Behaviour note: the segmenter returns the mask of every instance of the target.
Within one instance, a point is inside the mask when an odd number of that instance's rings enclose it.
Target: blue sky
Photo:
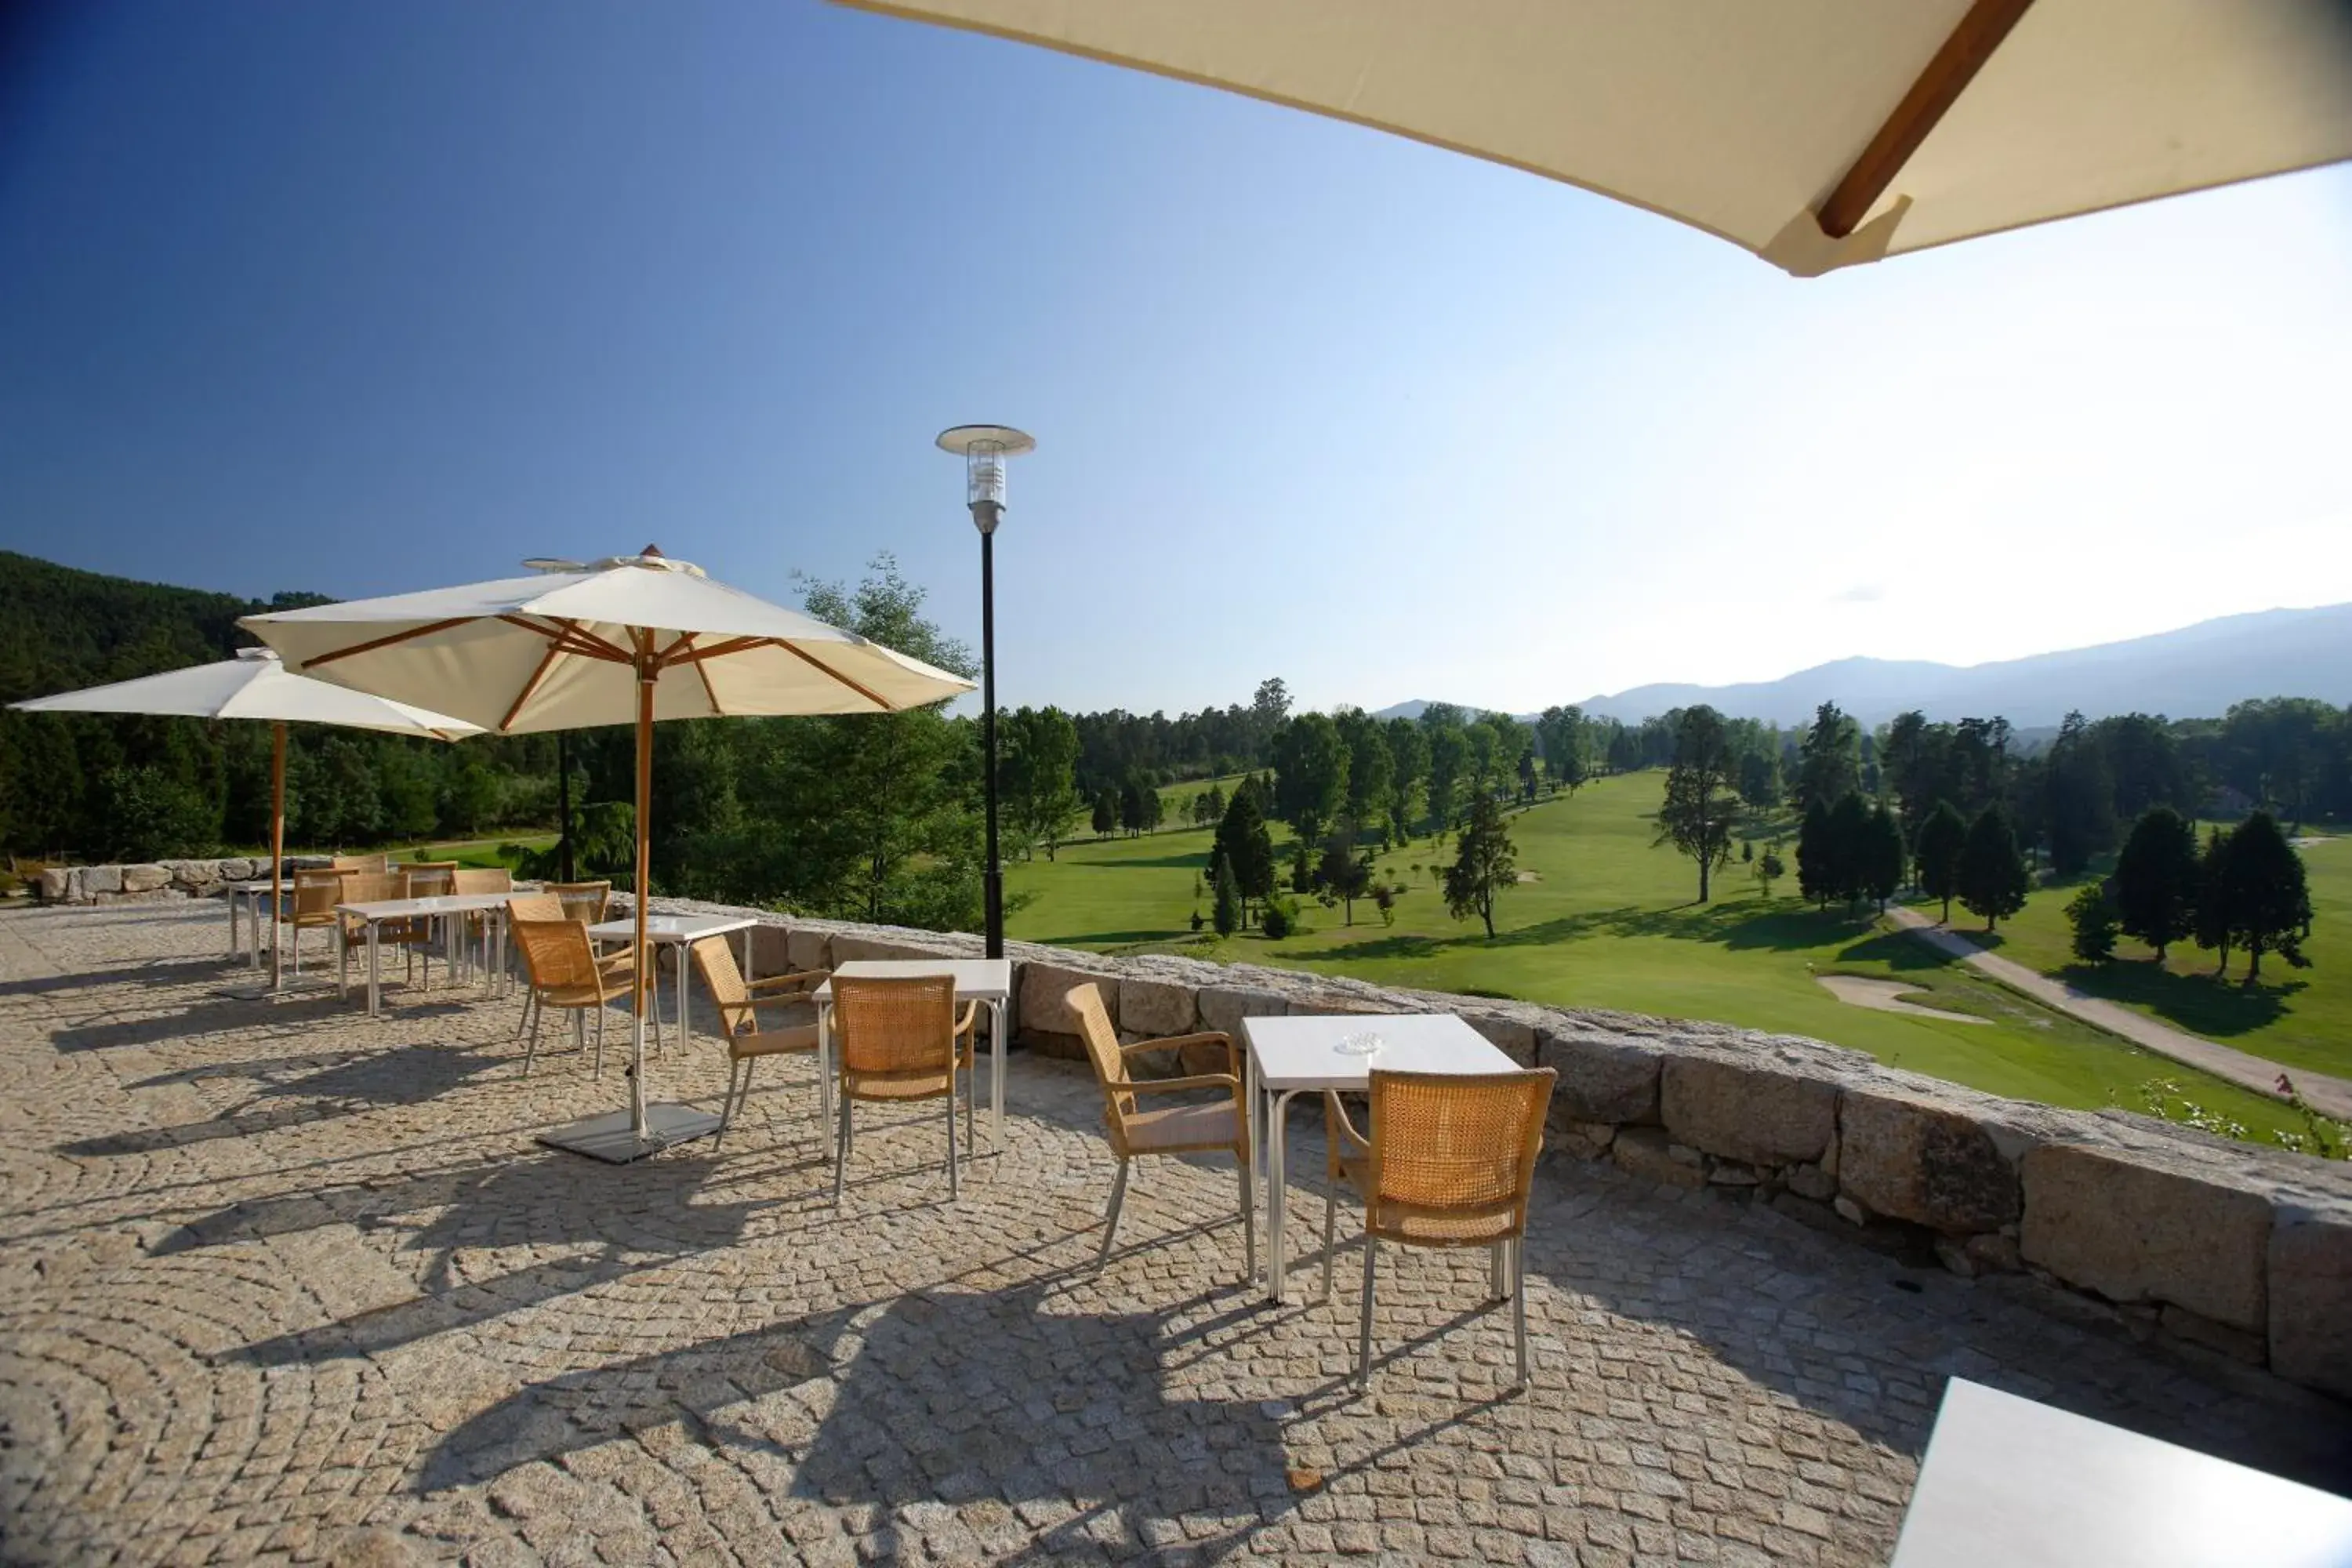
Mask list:
[[[2352,519],[2341,408],[2352,355],[2352,171],[2336,169],[2116,213],[1801,282],[1693,231],[1528,175],[1198,88],[802,0],[672,5],[407,0],[397,5],[102,4],[58,9],[0,93],[0,545],[108,572],[257,594],[294,587],[353,597],[506,574],[520,556],[664,549],[788,603],[795,570],[839,579],[889,548],[952,630],[977,637],[977,550],[941,426],[1001,419],[1034,432],[998,544],[1001,697],[1149,711],[1238,700],[1274,673],[1311,706],[1429,696],[1525,709],[1656,679],[1754,679],[1853,652],[1971,662],[2153,631],[2218,613],[2352,599]]]

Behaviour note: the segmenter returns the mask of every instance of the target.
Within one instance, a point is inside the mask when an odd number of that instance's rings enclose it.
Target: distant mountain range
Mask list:
[[[1771,681],[1716,686],[1663,683],[1589,698],[1581,705],[1588,714],[1634,721],[1696,703],[1709,703],[1727,715],[1791,726],[1809,721],[1821,701],[1832,700],[1868,726],[1916,708],[1934,720],[2003,716],[2021,730],[2053,726],[2076,708],[2091,718],[2137,710],[2178,718],[2219,716],[2233,702],[2257,697],[2310,697],[2338,705],[2352,704],[2352,604],[2310,609],[2281,609],[2216,618],[2175,630],[2128,640],[1967,667],[1853,657],[1814,667]],[[1418,699],[1381,710],[1378,716],[1418,717],[1429,702]]]

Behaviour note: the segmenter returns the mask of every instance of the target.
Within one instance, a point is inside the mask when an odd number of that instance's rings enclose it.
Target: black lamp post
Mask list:
[[[952,427],[937,437],[940,448],[965,456],[968,479],[968,506],[981,538],[982,615],[982,673],[985,841],[983,879],[985,955],[992,959],[1003,956],[1002,880],[1000,861],[992,594],[992,539],[1004,508],[1006,458],[1034,450],[1034,438],[1007,426],[973,425]]]

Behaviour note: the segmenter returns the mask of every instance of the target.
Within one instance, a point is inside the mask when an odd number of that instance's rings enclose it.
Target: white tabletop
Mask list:
[[[1262,1089],[1271,1091],[1365,1089],[1370,1069],[1461,1074],[1499,1073],[1519,1070],[1519,1065],[1454,1015],[1310,1016],[1243,1018],[1240,1026]],[[1381,1048],[1368,1056],[1344,1053],[1337,1048],[1342,1038],[1369,1032],[1381,1037]]]
[[[1003,1001],[1011,996],[1011,960],[940,958],[911,960],[860,960],[840,963],[832,972],[833,978],[912,978],[946,975],[953,979],[958,995],[979,1000]],[[820,1004],[831,1001],[831,979],[817,988],[814,996]]]
[[[1996,1563],[2017,1568],[2126,1564],[2137,1568],[2203,1568],[2259,1563],[2267,1568],[2336,1568],[2352,1560],[2352,1500],[1953,1377],[1948,1384],[1894,1556],[1891,1568],[1969,1568]]]
[[[648,915],[646,928],[647,940],[655,942],[687,943],[763,924],[758,917],[711,915]],[[587,931],[592,939],[602,941],[634,941],[635,918],[625,917],[592,925]]]
[[[335,907],[338,912],[370,921],[503,909],[513,895],[509,890],[474,894],[446,895],[394,900],[340,903]]]

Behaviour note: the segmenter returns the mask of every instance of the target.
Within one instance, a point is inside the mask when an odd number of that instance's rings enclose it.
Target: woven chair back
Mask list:
[[[832,983],[835,1024],[841,1047],[841,1069],[845,1076],[949,1073],[954,1058],[955,982],[950,975],[901,978],[835,978]]]
[[[458,868],[456,862],[420,862],[402,866],[397,868],[404,880],[406,897],[418,898],[446,896],[454,890],[454,877]]]
[[[383,871],[362,871],[341,876],[342,901],[355,903],[394,900],[404,896],[402,879],[397,874]]]
[[[507,903],[509,918],[514,921],[549,921],[565,920],[568,916],[560,900],[548,892],[509,894]]]
[[[1137,1108],[1134,1094],[1122,1091],[1130,1078],[1097,984],[1087,983],[1069,988],[1064,1000],[1078,1026],[1078,1031],[1106,1100],[1107,1115],[1113,1123],[1122,1125]]]
[[[327,917],[343,898],[344,878],[333,869],[300,869],[295,872],[293,885],[295,916],[299,920]]]
[[[461,868],[452,870],[452,892],[464,895],[509,892],[512,886],[512,874],[507,868]]]
[[[546,991],[597,987],[600,978],[592,942],[583,923],[566,919],[531,920],[518,918],[512,921],[512,932],[534,987]]]
[[[757,1033],[755,1013],[731,947],[723,937],[708,937],[690,945],[694,965],[720,1013],[727,1034]]]
[[[610,880],[544,884],[544,890],[561,900],[567,917],[591,924],[600,923],[604,918],[612,889]]]
[[[1522,1233],[1531,1182],[1556,1073],[1548,1068],[1479,1076],[1372,1071],[1370,1075],[1370,1173],[1367,1201],[1367,1228],[1373,1233],[1426,1244],[1452,1239],[1483,1242]]]
[[[384,872],[388,868],[388,856],[382,854],[367,855],[336,855],[331,863],[334,869],[367,872]]]

